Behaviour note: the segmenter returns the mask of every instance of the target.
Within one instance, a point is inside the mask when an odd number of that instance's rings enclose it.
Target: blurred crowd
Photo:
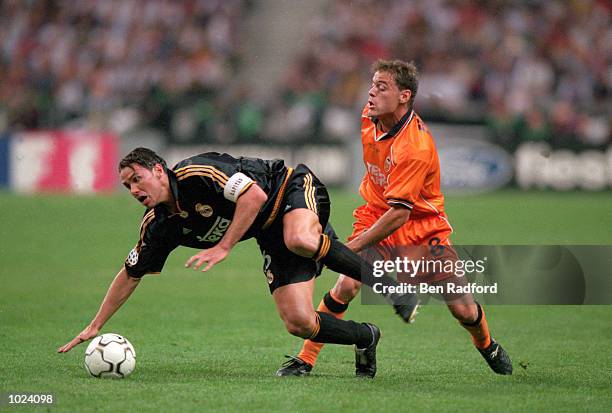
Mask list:
[[[338,0],[331,3],[327,12],[312,23],[310,40],[287,77],[283,92],[288,110],[302,106],[309,107],[323,129],[332,131],[339,126],[331,124],[346,117],[340,115],[343,108],[363,108],[371,77],[370,64],[379,57],[395,57],[416,62],[421,74],[416,108],[427,120],[486,122],[491,138],[511,148],[524,140],[548,141],[558,146],[603,145],[610,142],[610,87],[612,83],[612,26],[610,16],[612,2],[592,0],[474,0]]]
[[[546,141],[556,146],[605,146],[611,139],[612,30],[610,2],[601,0],[331,0],[322,14],[307,23],[309,34],[279,88],[269,101],[260,102],[251,97],[247,85],[233,81],[241,66],[240,29],[253,4],[247,0],[104,0],[5,0],[0,3],[0,119],[0,129],[54,128],[72,124],[114,129],[121,134],[136,126],[153,128],[175,142],[211,141],[228,142],[339,140],[353,137],[356,116],[365,102],[371,78],[370,66],[378,57],[414,60],[422,74],[415,107],[427,121],[486,123],[490,137],[511,150],[524,140]]]
[[[239,63],[237,31],[246,3],[241,0],[190,0],[184,1],[150,0],[5,0],[0,3],[0,100],[6,125],[14,129],[53,128],[73,123],[102,128],[109,127],[122,131],[137,123],[161,129],[169,133],[178,102],[196,101],[202,117],[221,101],[220,92],[233,76]]]

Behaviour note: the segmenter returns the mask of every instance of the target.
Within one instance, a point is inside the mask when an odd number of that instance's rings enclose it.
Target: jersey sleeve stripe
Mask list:
[[[317,214],[318,214],[315,193],[315,189],[312,182],[313,179],[311,174],[307,174],[304,178],[304,182],[303,186],[305,190],[305,200],[308,208]]]
[[[177,174],[177,179],[178,181],[182,181],[184,179],[194,176],[204,176],[209,178],[216,182],[224,189],[227,182],[227,180],[221,178],[217,175],[209,171],[192,171],[179,176]]]
[[[217,176],[221,180],[225,182],[229,179],[227,175],[215,168],[211,166],[207,165],[193,165],[179,169],[175,172],[178,177],[192,172],[201,171],[206,171]]]
[[[388,199],[387,202],[390,205],[400,205],[405,207],[411,210],[413,209],[414,205],[408,201],[399,199]]]
[[[195,172],[190,172],[180,176],[177,176],[177,180],[180,181],[193,176],[204,176],[210,178],[215,181],[222,187],[224,188],[227,182],[221,179],[217,176],[210,172],[204,171],[193,171]]]
[[[229,178],[222,172],[211,166],[206,165],[202,166],[191,165],[191,166],[186,167],[178,169],[175,173],[179,181],[190,176],[207,176],[221,184],[224,187],[227,182]]]
[[[304,197],[306,205],[308,209],[312,209],[311,207],[310,200],[308,194],[308,175],[305,175],[303,179]]]
[[[227,175],[220,170],[211,165],[189,165],[184,167],[180,168],[175,171],[175,174],[179,175],[193,170],[205,169],[210,170],[215,172],[221,177],[226,180],[229,179]]]
[[[140,229],[141,239],[146,227],[155,216],[155,213],[153,208],[152,210],[147,213],[143,218],[141,222]]]
[[[310,177],[311,183],[311,187],[310,189],[311,193],[311,197],[314,209],[314,211],[318,216],[318,209],[316,199],[316,190],[312,182],[312,174]]]
[[[144,234],[145,236],[147,226],[149,225],[151,221],[153,221],[155,217],[155,212],[153,208],[152,210],[147,213],[143,218],[140,228],[140,237],[138,242],[135,248],[139,252],[144,239]]]
[[[304,185],[306,200],[306,205],[307,203],[309,209],[316,211],[314,203],[312,197],[312,176],[309,174],[304,177]]]
[[[307,205],[308,209],[309,209],[313,210],[311,201],[309,187],[310,189],[310,182],[309,175],[306,175],[303,180],[304,193],[306,205]]]
[[[151,209],[144,215],[142,220],[141,223],[143,222],[150,217],[154,215],[155,211],[154,209]]]

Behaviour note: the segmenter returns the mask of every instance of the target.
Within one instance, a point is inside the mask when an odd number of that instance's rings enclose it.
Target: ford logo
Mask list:
[[[489,142],[466,138],[454,138],[437,140],[441,169],[441,184],[444,191],[451,193],[490,191],[505,186],[513,179],[513,163],[512,158],[504,149]]]

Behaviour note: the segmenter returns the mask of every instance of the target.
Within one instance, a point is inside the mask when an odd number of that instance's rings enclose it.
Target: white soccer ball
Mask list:
[[[85,351],[85,367],[89,374],[95,377],[116,378],[123,378],[127,376],[134,370],[136,361],[136,354],[133,346],[126,338],[120,335],[112,333],[107,333],[93,339]]]

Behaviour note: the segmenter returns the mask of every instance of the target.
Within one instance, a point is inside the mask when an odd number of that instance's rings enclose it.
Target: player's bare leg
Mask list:
[[[391,277],[384,275],[375,278],[372,265],[339,241],[323,233],[318,217],[313,211],[305,208],[299,208],[291,211],[283,216],[283,235],[285,243],[289,250],[300,256],[311,258],[324,264],[333,271],[372,287],[376,284],[380,284],[384,288],[390,286],[392,291],[399,291],[399,283]],[[399,316],[406,322],[411,323],[414,319],[419,302],[415,294],[402,294],[394,292],[382,294],[394,307]]]
[[[447,295],[445,298],[449,309],[451,313],[470,334],[474,345],[485,359],[493,371],[499,374],[507,375],[512,374],[512,363],[510,358],[506,351],[491,337],[486,317],[482,306],[474,300],[472,294],[464,294],[460,295]],[[458,282],[455,278],[454,282]]]
[[[283,220],[283,235],[285,243],[288,249],[294,253],[303,257],[311,258],[316,252],[319,246],[320,241],[320,237],[323,231],[322,227],[319,221],[319,217],[312,211],[304,208],[300,208],[291,211],[284,215]]]
[[[340,276],[334,288],[337,294],[333,291],[326,294],[316,310],[321,313],[329,314],[341,320],[350,302],[357,294],[361,286],[362,269],[367,268],[369,264],[339,241],[331,239],[322,233],[322,228],[315,213],[308,209],[296,209],[286,214],[283,219],[285,244],[293,252],[299,255],[319,260],[335,271],[345,275]],[[304,364],[310,372],[323,345],[307,339],[300,355],[291,359],[276,372],[280,375],[295,375],[304,369]],[[396,311],[405,322],[413,322],[419,304],[418,297],[411,295],[392,294],[386,297],[393,305]],[[385,276],[375,280],[389,285],[398,284],[395,280]],[[371,278],[365,282],[371,286],[374,281],[371,277],[373,270],[367,271],[363,274]]]
[[[340,275],[335,285],[323,298],[317,307],[317,311],[328,313],[339,319],[343,318],[350,302],[359,293],[362,283],[344,275]],[[314,366],[320,352],[323,347],[323,343],[317,343],[306,339],[297,357],[292,357],[282,368],[278,370],[278,374],[291,375],[299,374],[302,369],[307,368],[309,372]],[[419,306],[414,307],[414,314]],[[414,319],[414,315],[410,318]]]
[[[330,314],[339,319],[343,319],[349,303],[358,293],[361,287],[361,283],[346,276],[340,275],[335,285],[323,298],[317,307],[317,311],[325,312]],[[287,374],[291,374],[291,370],[302,368],[304,362],[308,367],[310,371],[313,367],[324,344],[314,342],[310,340],[305,340],[299,354],[289,363],[283,369]]]
[[[314,332],[316,324],[316,315],[312,303],[312,298],[314,287],[314,278],[309,281],[291,284],[277,288],[273,293],[273,297],[275,301],[278,312],[288,332],[293,335],[304,338],[309,337]]]
[[[340,275],[336,283],[331,291],[332,296],[344,303],[348,304],[359,292],[361,288],[362,283],[359,282],[343,275]]]
[[[312,294],[314,286],[314,278],[309,281],[285,285],[274,290],[273,295],[279,314],[289,333],[315,342],[354,345],[357,350],[365,359],[362,372],[357,368],[357,376],[363,376],[374,377],[376,370],[376,348],[380,335],[378,328],[371,324],[338,319],[324,312],[315,312],[312,303]],[[307,375],[310,369],[305,369],[303,375]]]

